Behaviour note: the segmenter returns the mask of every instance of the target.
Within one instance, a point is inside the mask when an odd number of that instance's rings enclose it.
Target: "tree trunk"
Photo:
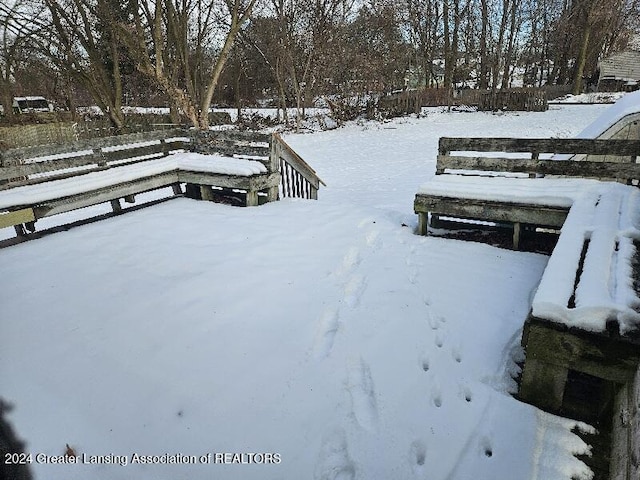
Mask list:
[[[480,56],[480,73],[478,81],[478,88],[485,90],[488,86],[488,75],[489,67],[488,69],[489,62],[487,48],[487,35],[489,23],[488,6],[488,0],[481,0],[481,31],[479,52]]]
[[[505,57],[504,65],[503,70],[503,75],[501,84],[501,88],[505,89],[509,87],[509,81],[511,77],[510,71],[513,58],[514,45],[515,41],[516,33],[516,20],[517,4],[515,1],[512,5],[510,20],[511,19],[507,51]]]
[[[576,63],[576,67],[573,80],[573,89],[572,93],[575,95],[582,93],[583,82],[582,80],[588,49],[591,30],[591,26],[588,20],[584,29],[579,56]]]

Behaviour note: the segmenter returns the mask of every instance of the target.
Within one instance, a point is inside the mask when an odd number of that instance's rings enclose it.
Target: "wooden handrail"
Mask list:
[[[281,189],[284,196],[299,198],[317,199],[317,193],[321,185],[326,186],[325,182],[317,175],[316,171],[293,150],[282,138],[279,134],[274,133],[272,140],[272,161],[278,166],[281,177]]]

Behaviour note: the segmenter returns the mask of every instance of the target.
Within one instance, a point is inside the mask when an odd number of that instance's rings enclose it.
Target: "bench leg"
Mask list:
[[[277,201],[278,199],[278,195],[279,191],[277,186],[273,187],[268,188],[267,196],[267,202]]]
[[[565,387],[568,375],[568,368],[543,362],[536,359],[527,352],[520,390],[520,398],[525,401],[545,410],[553,412],[557,412],[562,406]]]
[[[211,186],[207,185],[200,185],[200,191],[201,199],[203,200],[210,201],[214,200],[213,192]]]
[[[426,213],[421,212],[419,213],[418,214],[418,234],[426,236],[428,233],[427,229],[428,219],[428,214]]]
[[[184,192],[182,192],[181,184],[180,183],[176,183],[172,185],[172,188],[174,195],[180,195]]]
[[[14,229],[18,237],[23,237],[27,235],[26,231],[23,224],[16,224],[18,225],[14,225]]]
[[[513,249],[515,250],[519,250],[520,237],[521,233],[521,225],[518,221],[513,224]]]
[[[246,206],[258,206],[258,192],[254,190],[252,191],[247,191],[246,198]]]
[[[111,204],[113,212],[116,213],[120,212],[122,209],[120,202],[120,199],[115,199],[110,201]]]
[[[24,225],[27,231],[28,231],[31,233],[35,232],[36,230],[35,221],[30,221],[32,222],[26,222]]]
[[[124,201],[127,203],[135,203],[135,195],[128,195],[124,197]]]

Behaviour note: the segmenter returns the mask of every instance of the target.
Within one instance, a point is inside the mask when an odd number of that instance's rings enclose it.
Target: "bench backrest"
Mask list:
[[[226,130],[218,131],[201,131],[195,130],[191,132],[192,144],[192,150],[198,153],[209,154],[218,154],[229,157],[242,158],[258,161],[265,165],[268,173],[279,172],[279,165],[273,153],[274,149],[273,144],[273,135],[249,131]]]
[[[103,170],[114,166],[129,164],[165,156],[176,150],[188,149],[191,141],[188,131],[179,129],[171,129],[78,141],[60,145],[48,145],[11,149],[0,153],[0,188],[6,188],[63,178],[93,171]],[[28,178],[33,175],[37,177]]]
[[[441,137],[439,143],[439,149],[436,168],[436,174],[445,173],[449,170],[462,170],[538,174],[556,175],[574,177],[607,178],[615,178],[625,182],[640,179],[640,164],[636,163],[640,152],[640,140],[582,139],[530,139],[508,138],[459,138]],[[542,154],[576,155],[580,154],[589,155],[589,161],[580,161],[549,159],[539,159]],[[484,152],[503,153],[525,153],[528,158],[512,158],[496,156],[483,156]],[[593,158],[611,156],[626,158],[626,162],[597,161]]]

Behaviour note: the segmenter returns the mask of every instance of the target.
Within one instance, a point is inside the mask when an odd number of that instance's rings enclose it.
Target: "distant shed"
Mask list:
[[[598,83],[598,91],[632,91],[640,88],[640,50],[626,50],[601,60],[599,64],[600,73]]]

